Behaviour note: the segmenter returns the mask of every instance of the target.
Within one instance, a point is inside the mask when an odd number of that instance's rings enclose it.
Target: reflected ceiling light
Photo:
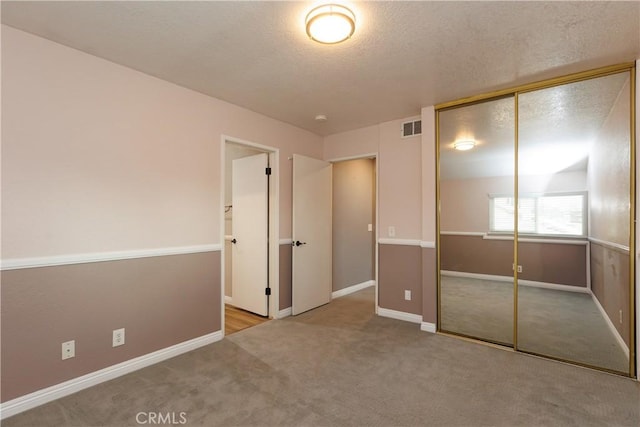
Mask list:
[[[320,43],[329,44],[339,43],[351,37],[355,30],[355,15],[351,10],[344,6],[335,4],[325,4],[312,9],[307,15],[305,20],[306,32],[311,39]]]
[[[462,140],[454,142],[453,147],[457,150],[462,151],[466,151],[471,149],[475,147],[476,143],[476,141],[472,140]]]

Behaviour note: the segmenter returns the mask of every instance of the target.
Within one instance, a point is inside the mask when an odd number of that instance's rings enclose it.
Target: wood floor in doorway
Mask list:
[[[260,324],[269,320],[268,318],[260,316],[238,308],[228,304],[225,304],[225,335],[229,335],[244,329]]]

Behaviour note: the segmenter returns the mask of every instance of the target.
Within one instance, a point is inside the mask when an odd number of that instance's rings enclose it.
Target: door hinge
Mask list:
[[[265,289],[265,295],[270,296],[271,294],[271,289],[272,288],[268,287],[266,288]]]
[[[267,167],[265,170],[266,175],[271,175],[272,170],[271,167]]]

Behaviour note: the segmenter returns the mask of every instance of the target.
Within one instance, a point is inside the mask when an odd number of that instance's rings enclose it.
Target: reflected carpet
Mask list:
[[[586,364],[625,373],[629,371],[629,359],[590,294],[525,286],[520,286],[518,292],[518,346],[520,350]],[[442,328],[448,331],[510,345],[513,341],[513,283],[459,277],[443,276],[441,284],[442,294]]]

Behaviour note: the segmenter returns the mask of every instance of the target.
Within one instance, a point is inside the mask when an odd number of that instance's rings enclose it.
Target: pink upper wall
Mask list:
[[[380,135],[379,194],[379,237],[386,238],[409,239],[421,240],[422,231],[422,221],[421,214],[422,210],[421,191],[422,178],[421,161],[421,140],[420,136],[401,138],[401,124],[408,120],[416,120],[420,117],[413,117],[380,124]],[[388,236],[388,226],[395,227],[396,237]]]
[[[401,124],[406,121],[420,118],[413,117],[382,123],[377,125],[332,135],[325,138],[324,158],[328,160],[378,153],[378,180],[379,238],[389,238],[388,226],[394,226],[397,234],[392,238],[420,240],[422,227],[421,211],[422,203],[421,184],[422,180],[421,163],[421,140],[419,136],[407,138],[401,138]]]
[[[590,210],[590,224],[589,236],[601,240],[629,247],[630,225],[629,217],[630,195],[630,122],[630,82],[627,80],[600,131],[597,139],[591,148],[589,163],[588,183],[590,192],[589,206]]]
[[[280,148],[281,237],[289,237],[291,233],[291,165],[287,159],[293,152],[321,159],[323,146],[321,137],[287,124],[9,27],[2,26],[2,255],[4,259],[220,243],[220,154],[221,134]]]
[[[379,126],[376,125],[327,136],[324,140],[324,160],[331,160],[347,158],[358,156],[366,154],[377,153],[379,149]]]

